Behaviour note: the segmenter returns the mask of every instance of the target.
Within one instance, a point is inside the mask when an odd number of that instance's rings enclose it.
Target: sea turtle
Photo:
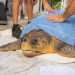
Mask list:
[[[20,39],[14,42],[10,43],[6,45],[0,46],[0,51],[11,51],[18,50],[22,50],[24,55],[30,57],[43,54],[50,53],[58,53],[63,56],[71,57],[75,57],[75,46],[70,45],[60,40],[55,37],[50,35],[46,32],[40,29],[36,30],[33,30],[31,31],[27,34],[26,34]]]

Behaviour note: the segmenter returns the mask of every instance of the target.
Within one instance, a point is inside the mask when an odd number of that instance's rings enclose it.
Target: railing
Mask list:
[[[66,10],[66,9],[68,5],[68,0],[62,0],[61,5],[61,10]]]

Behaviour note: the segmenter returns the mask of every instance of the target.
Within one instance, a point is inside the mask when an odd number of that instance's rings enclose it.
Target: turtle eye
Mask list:
[[[28,40],[26,39],[22,40],[25,42]]]
[[[20,41],[25,42],[27,41],[27,39],[23,39]]]

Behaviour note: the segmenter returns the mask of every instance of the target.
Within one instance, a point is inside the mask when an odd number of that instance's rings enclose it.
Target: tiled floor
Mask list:
[[[12,28],[13,24],[13,20],[12,17],[8,16],[8,25],[0,25],[0,31],[10,28]],[[27,20],[25,19],[21,19],[17,22],[20,22],[18,23],[24,27],[26,24],[27,26]],[[34,18],[42,14],[43,13],[38,12],[34,14],[33,13],[33,18]]]

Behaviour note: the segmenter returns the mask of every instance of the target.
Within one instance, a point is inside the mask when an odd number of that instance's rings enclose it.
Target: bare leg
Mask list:
[[[31,22],[32,18],[33,10],[33,5],[32,0],[27,0],[27,5],[28,11],[27,9],[28,18],[28,22]]]
[[[18,16],[21,16],[21,12],[22,8],[23,0],[20,0],[19,5],[19,12]]]
[[[27,17],[28,16],[27,13],[27,8],[28,10],[27,4],[27,0],[24,0],[24,5],[25,3],[24,7],[25,11],[25,16]]]
[[[29,12],[27,13],[28,10],[29,9],[29,11],[32,11],[30,12],[31,13],[30,15],[32,16],[33,13],[33,8],[35,4],[37,3],[37,0],[29,0],[29,3],[28,2],[27,0],[24,0],[24,4],[25,4],[25,16],[28,16],[28,14]],[[29,3],[30,3],[30,7],[29,7]],[[30,20],[28,22],[30,22]],[[31,9],[31,10],[30,10]],[[31,19],[31,18],[30,18]]]
[[[14,25],[18,24],[18,15],[19,5],[19,1],[21,0],[13,0],[12,8],[13,20],[13,24],[16,24]]]
[[[12,8],[13,20],[12,35],[14,37],[19,38],[20,35],[22,31],[20,25],[18,23],[18,17],[19,5],[19,1],[21,0],[13,0]]]

